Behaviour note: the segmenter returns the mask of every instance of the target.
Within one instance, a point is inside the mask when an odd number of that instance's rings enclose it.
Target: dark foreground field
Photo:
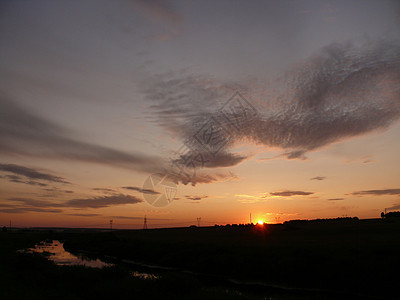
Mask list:
[[[395,220],[342,220],[245,227],[215,227],[141,230],[104,232],[71,230],[48,232],[20,231],[0,233],[0,299],[205,299],[356,299],[398,299],[398,272],[400,265],[400,222]],[[94,256],[107,257],[118,264],[114,267],[99,269],[91,269],[83,267],[58,267],[41,256],[16,253],[17,249],[26,248],[44,239],[57,239],[65,241],[64,248],[73,253],[86,252]],[[169,270],[155,268],[150,270],[161,273],[160,279],[152,281],[133,278],[128,271],[134,266],[124,263],[126,260],[173,268]]]

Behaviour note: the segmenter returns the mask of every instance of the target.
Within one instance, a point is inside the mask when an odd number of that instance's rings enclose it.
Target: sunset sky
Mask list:
[[[0,7],[0,224],[22,227],[41,226],[108,227],[111,218],[115,228],[142,228],[145,214],[149,228],[193,225],[201,216],[201,225],[247,223],[251,212],[254,222],[261,220],[272,223],[295,219],[330,218],[347,216],[376,219],[384,209],[395,210],[400,208],[400,1],[160,1],[156,0],[20,1],[2,0]],[[153,194],[144,183],[154,173],[171,172],[171,163],[199,151],[208,158],[203,166],[196,166],[191,176],[176,175],[172,181],[177,184],[176,195],[169,205],[159,207],[149,204],[146,197]],[[217,119],[221,145],[211,156],[205,144],[192,147],[197,135]],[[249,109],[251,116],[236,127],[230,120],[221,125],[221,117],[231,98]]]

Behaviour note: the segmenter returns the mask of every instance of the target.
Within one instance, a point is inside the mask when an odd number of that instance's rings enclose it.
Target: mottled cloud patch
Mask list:
[[[287,197],[296,196],[305,196],[314,194],[314,192],[297,191],[293,191],[287,190],[286,191],[270,192],[270,195],[273,196]]]
[[[400,188],[396,188],[398,189],[388,189],[372,190],[368,190],[352,192],[351,195],[357,196],[372,195],[378,196],[385,195],[400,195]]]
[[[248,94],[259,100],[258,113],[239,130],[221,131],[221,139],[229,140],[221,151],[228,153],[233,148],[236,142],[249,141],[256,144],[286,150],[281,156],[287,159],[305,160],[307,153],[346,139],[370,133],[379,129],[385,129],[400,119],[400,45],[396,42],[376,40],[363,43],[352,42],[334,43],[323,48],[291,72],[287,72],[278,83],[265,86],[253,84],[251,89],[247,87],[248,83],[232,85],[213,78],[205,78],[200,76],[168,74],[155,76],[147,81],[148,85],[143,92],[147,98],[154,103],[151,107],[155,113],[155,122],[170,132],[185,140],[193,136],[204,123],[211,118],[218,119],[218,109],[230,96],[235,88]],[[270,94],[269,99],[265,98],[264,94]]]

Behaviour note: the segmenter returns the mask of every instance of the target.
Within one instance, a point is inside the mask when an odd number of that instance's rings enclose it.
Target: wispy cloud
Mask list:
[[[286,191],[270,192],[270,195],[275,196],[285,197],[298,196],[305,196],[314,194],[314,192],[297,191],[293,191],[287,190]]]
[[[103,208],[112,206],[117,205],[130,204],[134,204],[143,202],[143,200],[137,197],[129,195],[120,194],[118,195],[114,195],[101,197],[97,197],[77,199],[73,199],[66,202],[65,205],[69,207],[82,208]]]
[[[316,180],[321,181],[326,179],[326,177],[324,176],[317,176],[309,179],[312,180]]]
[[[42,211],[44,212],[63,213],[62,209],[75,208],[80,209],[93,208],[91,209],[105,208],[117,205],[135,204],[143,202],[143,200],[139,198],[130,195],[118,194],[109,196],[84,198],[74,199],[61,202],[48,201],[30,198],[8,198],[7,201],[11,202],[11,204],[7,203],[0,204],[0,207],[3,207],[2,212],[9,213],[13,213],[34,211],[38,212]]]
[[[189,200],[197,201],[210,197],[206,195],[202,196],[193,196],[188,195],[184,196],[184,197]]]
[[[109,218],[119,219],[136,220],[142,220],[145,218],[142,216],[110,216]],[[151,220],[168,221],[173,219],[163,218],[157,218],[147,217],[146,216],[147,220]]]
[[[372,195],[380,196],[381,195],[400,195],[400,188],[396,188],[398,189],[390,189],[372,190],[368,190],[352,192],[351,195],[357,196]]]
[[[344,200],[344,198],[330,198],[326,200],[333,201],[337,201]]]
[[[59,183],[70,184],[64,178],[56,176],[46,173],[40,172],[35,169],[30,168],[14,164],[0,164],[0,171],[11,173],[16,175],[6,175],[5,177],[16,182],[20,182],[25,183],[32,184],[32,182],[22,181],[19,176],[23,176],[29,179],[36,180],[41,180],[54,183]],[[34,181],[33,185],[34,184],[40,185],[40,183],[35,183]]]
[[[70,216],[85,217],[97,217],[102,215],[99,214],[95,214],[89,213],[83,214],[76,213],[72,214],[65,214]]]
[[[151,194],[155,195],[156,194],[161,194],[158,192],[153,190],[140,188],[141,187],[129,186],[125,186],[127,187],[122,187],[123,189],[132,190],[142,193],[147,194]]]
[[[0,141],[0,153],[25,156],[30,157],[52,159],[63,159],[109,165],[124,168],[150,173],[157,171],[162,163],[162,159],[157,157],[152,157],[137,153],[129,153],[103,146],[92,144],[78,140],[72,137],[74,133],[54,123],[33,114],[9,99],[0,93],[0,136],[2,137]],[[67,183],[63,178],[41,173],[35,170],[15,165],[1,164],[1,170],[11,172],[17,175],[21,175],[26,176],[32,179],[40,179],[54,182]]]
[[[44,208],[26,207],[14,207],[16,208],[12,208],[0,209],[0,212],[7,213],[13,213],[17,214],[31,212],[50,213],[60,213],[63,211],[60,209],[48,209]]]

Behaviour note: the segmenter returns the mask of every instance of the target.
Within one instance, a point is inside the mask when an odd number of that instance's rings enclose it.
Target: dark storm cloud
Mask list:
[[[15,154],[33,157],[76,160],[85,162],[89,162],[121,167],[147,172],[154,172],[161,163],[161,159],[140,154],[133,154],[98,145],[91,144],[77,140],[72,137],[73,133],[49,121],[34,115],[18,105],[14,102],[7,99],[4,95],[0,94],[0,153],[5,154]],[[26,176],[32,179],[40,179],[49,181],[67,183],[61,178],[41,173],[34,170],[14,165],[1,165],[1,170],[11,172],[17,175],[21,175]]]
[[[324,176],[317,176],[309,179],[312,180],[316,180],[321,181],[326,179],[326,177]]]
[[[117,195],[107,196],[101,197],[97,197],[78,199],[73,199],[65,202],[66,207],[83,208],[101,208],[113,206],[115,205],[134,204],[143,202],[143,200],[134,196],[128,195],[121,194]]]
[[[379,190],[371,190],[357,191],[350,194],[356,196],[370,195],[374,195],[378,196],[383,195],[400,195],[400,189],[383,189]]]
[[[129,186],[125,186],[127,187],[122,187],[123,189],[132,190],[142,193],[147,194],[151,194],[155,195],[156,194],[160,194],[160,193],[153,190],[148,189],[144,189],[139,187]]]
[[[65,179],[61,177],[54,176],[50,174],[40,172],[34,169],[21,166],[13,164],[0,164],[0,171],[16,174],[14,175],[16,176],[12,175],[5,176],[11,180],[15,180],[15,182],[21,182],[21,178],[17,175],[23,176],[29,179],[40,180],[57,183],[62,183],[69,184],[69,182],[65,181]],[[31,184],[33,183],[29,183],[27,184]],[[22,182],[25,183],[27,182]]]
[[[270,195],[275,196],[289,197],[292,196],[303,196],[310,195],[314,194],[314,192],[296,191],[280,191],[278,192],[270,192]]]
[[[305,153],[339,141],[371,132],[380,129],[385,129],[400,118],[400,47],[397,42],[377,41],[371,41],[360,44],[353,42],[332,44],[322,49],[303,64],[283,77],[284,85],[262,87],[262,92],[244,87],[248,84],[236,85],[198,76],[169,73],[155,76],[147,82],[148,86],[144,91],[147,98],[154,103],[151,107],[155,113],[155,122],[183,140],[189,139],[211,118],[219,119],[218,110],[231,95],[234,89],[252,93],[252,98],[258,101],[258,112],[239,130],[230,129],[219,133],[228,141],[221,150],[227,153],[235,142],[246,140],[258,144],[286,150],[282,155],[288,159],[306,159]],[[216,158],[214,166],[221,165]],[[264,92],[268,92],[269,97],[265,99]],[[242,160],[236,160],[232,165]]]

